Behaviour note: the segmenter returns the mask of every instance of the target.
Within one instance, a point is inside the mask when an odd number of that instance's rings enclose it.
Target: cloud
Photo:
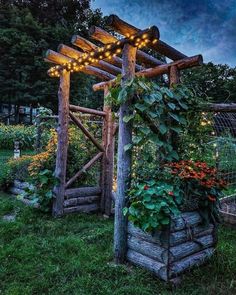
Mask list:
[[[184,53],[188,55],[192,55],[202,53],[205,61],[212,61],[216,63],[227,63],[232,66],[236,66],[236,56],[235,52],[236,42],[236,0],[197,0],[193,1],[185,0],[132,0],[114,0],[110,1],[106,0],[95,0],[92,5],[97,8],[98,7],[102,9],[104,15],[116,14],[128,22],[140,28],[145,28],[153,24],[159,27],[162,40],[168,43]]]

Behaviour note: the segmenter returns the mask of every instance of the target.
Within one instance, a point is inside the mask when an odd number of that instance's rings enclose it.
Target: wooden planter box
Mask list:
[[[164,230],[157,232],[153,235],[146,233],[129,222],[128,225],[128,238],[127,243],[128,247],[127,254],[127,260],[136,265],[138,265],[147,269],[163,280],[168,281],[177,277],[183,272],[195,266],[197,266],[203,263],[213,255],[217,241],[216,228],[213,224],[204,227],[201,225],[202,219],[197,211],[181,213],[180,217],[171,220],[170,226]]]
[[[220,200],[221,206],[220,213],[223,219],[224,223],[231,226],[236,228],[236,195],[232,195],[224,198]]]

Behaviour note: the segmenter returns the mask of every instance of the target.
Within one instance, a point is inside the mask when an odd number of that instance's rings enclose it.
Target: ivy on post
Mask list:
[[[127,240],[126,230],[127,226],[127,217],[123,213],[123,209],[126,204],[126,195],[130,184],[131,162],[132,158],[131,151],[127,149],[128,145],[132,144],[132,125],[131,121],[126,123],[123,119],[126,116],[130,115],[131,110],[133,112],[132,108],[130,107],[132,98],[130,98],[120,106],[119,113],[119,126],[118,145],[117,188],[117,192],[115,206],[115,219],[114,242],[115,262],[120,263],[124,262],[126,254]],[[135,74],[135,70],[136,54],[137,48],[125,43],[123,50],[122,73],[122,77],[121,86],[124,87],[127,82],[133,78]]]
[[[66,175],[67,154],[68,146],[68,136],[69,114],[69,103],[70,81],[70,72],[66,70],[62,70],[60,77],[60,84],[58,94],[59,105],[58,114],[58,130],[57,128],[58,138],[57,151],[55,172],[55,176],[58,181],[56,185],[53,190],[55,197],[53,203],[53,216],[57,217],[63,215],[63,205],[65,193]]]

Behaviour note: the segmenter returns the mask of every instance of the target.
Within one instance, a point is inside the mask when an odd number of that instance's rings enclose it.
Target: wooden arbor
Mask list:
[[[70,73],[78,71],[97,76],[104,81],[93,86],[93,91],[103,90],[105,95],[109,92],[108,87],[113,85],[116,74],[122,74],[122,84],[135,76],[153,77],[165,74],[169,75],[170,84],[179,82],[181,70],[202,64],[202,55],[188,57],[160,40],[159,29],[154,26],[144,30],[139,29],[125,22],[115,15],[111,15],[108,19],[108,25],[124,37],[119,39],[100,28],[92,26],[89,31],[90,37],[99,42],[100,46],[89,41],[77,35],[72,37],[72,44],[79,48],[79,50],[62,44],[58,46],[58,52],[48,50],[46,54],[46,61],[52,62],[57,65],[49,69],[48,74],[52,77],[60,77],[60,84],[58,96],[59,102],[58,137],[57,159],[55,173],[60,182],[54,189],[55,197],[53,210],[55,217],[67,212],[78,211],[90,211],[98,209],[98,205],[90,204],[90,209],[87,205],[81,206],[86,198],[94,199],[98,202],[97,196],[100,196],[100,210],[108,215],[111,213],[112,195],[113,155],[114,142],[113,137],[115,129],[110,107],[105,105],[103,111],[92,110],[78,106],[70,106],[69,100]],[[117,185],[118,189],[115,200],[115,236],[114,245],[116,262],[123,262],[126,254],[126,236],[127,222],[122,212],[125,202],[125,197],[129,184],[131,165],[131,154],[124,151],[124,145],[131,143],[132,128],[131,124],[123,122],[123,117],[128,113],[129,101],[120,106],[119,119],[118,156]],[[91,161],[70,180],[66,180],[66,169],[68,138],[68,131],[69,117],[97,147],[99,152]],[[83,171],[88,168],[99,159],[102,159],[102,174],[100,187],[71,189],[68,188],[74,179],[80,176]],[[71,111],[77,111],[99,115],[104,118],[103,141],[101,145],[88,131]],[[142,46],[151,49],[169,58],[173,62],[165,63],[141,50]],[[77,205],[68,209],[68,203]]]

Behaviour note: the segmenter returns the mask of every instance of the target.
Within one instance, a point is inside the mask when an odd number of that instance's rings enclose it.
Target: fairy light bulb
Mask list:
[[[154,39],[152,42],[152,44],[154,44],[158,42],[158,39]]]
[[[108,51],[106,52],[105,53],[106,58],[107,57],[110,56],[110,52]]]
[[[106,49],[110,49],[111,48],[111,44],[108,44],[106,47]]]
[[[119,47],[116,51],[116,53],[120,53],[121,51],[121,49]]]

